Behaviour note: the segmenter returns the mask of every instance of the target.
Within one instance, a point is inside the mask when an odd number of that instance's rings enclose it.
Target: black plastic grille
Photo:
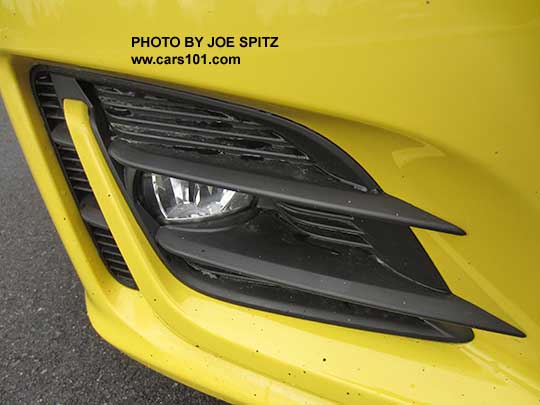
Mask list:
[[[76,194],[80,195],[83,193],[93,193],[81,163],[73,146],[68,146],[56,143],[55,145],[69,183]]]
[[[215,110],[206,106],[158,95],[126,88],[95,85],[96,92],[115,135],[123,139],[144,143],[167,144],[177,148],[196,151],[202,154],[230,155],[248,158],[270,159],[300,163],[310,161],[309,157],[286,140],[275,129],[236,114]]]
[[[124,259],[110,231],[90,225],[89,227],[92,233],[96,245],[101,255],[109,270],[117,280],[130,287],[136,288],[136,285]]]
[[[36,92],[39,102],[39,106],[50,130],[52,131],[58,124],[65,121],[64,113],[58,99],[51,79],[49,73],[39,73],[34,82]]]
[[[116,280],[131,288],[138,288],[124,260],[112,235],[106,228],[106,224],[103,220],[103,226],[99,227],[91,224],[85,217],[84,209],[81,204],[89,196],[93,196],[93,192],[67,129],[63,109],[60,104],[49,74],[40,72],[36,77],[34,83],[40,109],[46,123],[58,156],[66,177],[75,197],[96,246],[105,265]]]
[[[277,203],[280,210],[280,215],[298,231],[313,240],[369,249],[373,248],[371,244],[364,238],[365,232],[356,225],[354,218],[350,216],[302,207],[284,203]]]
[[[190,287],[220,299],[299,317],[383,332],[447,341],[464,342],[473,338],[471,326],[519,336],[523,333],[463,299],[453,295],[409,227],[414,226],[460,235],[465,234],[462,229],[383,192],[371,177],[346,153],[320,135],[301,125],[266,112],[189,93],[87,72],[50,68],[55,86],[61,96],[86,102],[90,108],[92,124],[105,156],[143,230],[172,273]],[[258,197],[244,216],[225,218],[203,224],[172,225],[163,223],[154,215],[153,192],[140,182],[143,172],[153,172],[250,193]],[[48,75],[37,76],[36,91],[64,168],[101,256],[116,279],[128,285],[132,278],[94,198],[74,149]]]

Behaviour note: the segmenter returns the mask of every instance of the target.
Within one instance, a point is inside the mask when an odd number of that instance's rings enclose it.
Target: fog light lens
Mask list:
[[[235,191],[222,188],[156,174],[151,174],[153,190],[160,210],[165,220],[175,222],[181,222],[198,221],[206,219],[211,219],[231,214],[242,210],[250,206],[253,200],[253,196]]]

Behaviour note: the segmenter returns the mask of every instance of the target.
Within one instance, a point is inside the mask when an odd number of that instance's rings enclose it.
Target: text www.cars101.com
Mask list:
[[[182,56],[131,56],[132,63],[137,65],[141,64],[146,65],[146,64],[169,65],[178,65],[191,64],[196,65],[200,64],[231,65],[240,65],[240,56],[207,56],[207,54],[187,54]]]

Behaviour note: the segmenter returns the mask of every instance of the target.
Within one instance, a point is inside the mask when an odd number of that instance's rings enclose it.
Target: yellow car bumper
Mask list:
[[[169,377],[234,403],[301,403],[336,402],[365,403],[537,403],[540,396],[540,308],[536,291],[540,281],[537,230],[540,226],[540,179],[538,172],[540,84],[538,5],[510,2],[496,10],[483,0],[460,6],[453,2],[411,2],[402,0],[383,5],[369,2],[360,4],[255,2],[223,6],[212,2],[144,3],[94,1],[92,6],[51,1],[3,2],[0,6],[0,89],[30,169],[85,289],[89,317],[97,331],[120,350]],[[67,102],[75,131],[72,135],[101,208],[141,291],[135,291],[118,284],[104,267],[72,197],[31,92],[29,74],[31,67],[41,62],[96,69],[179,86],[272,111],[323,133],[357,160],[393,194],[463,226],[469,234],[461,237],[414,229],[452,291],[522,329],[528,336],[523,339],[476,330],[474,340],[465,344],[439,343],[352,329],[278,315],[223,302],[201,294],[180,283],[163,265],[134,219],[89,129],[84,105]],[[283,44],[277,49],[234,50],[243,57],[241,66],[159,67],[131,65],[131,37],[143,27],[156,35],[175,32],[242,35],[247,32],[273,31]],[[158,55],[163,50],[145,49],[144,53]]]

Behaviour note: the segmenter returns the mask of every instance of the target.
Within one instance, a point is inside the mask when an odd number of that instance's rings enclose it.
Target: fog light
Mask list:
[[[159,209],[165,220],[172,222],[182,222],[197,221],[225,216],[242,210],[250,206],[253,200],[253,196],[235,191],[213,186],[170,177],[156,174],[151,174],[152,185]]]

